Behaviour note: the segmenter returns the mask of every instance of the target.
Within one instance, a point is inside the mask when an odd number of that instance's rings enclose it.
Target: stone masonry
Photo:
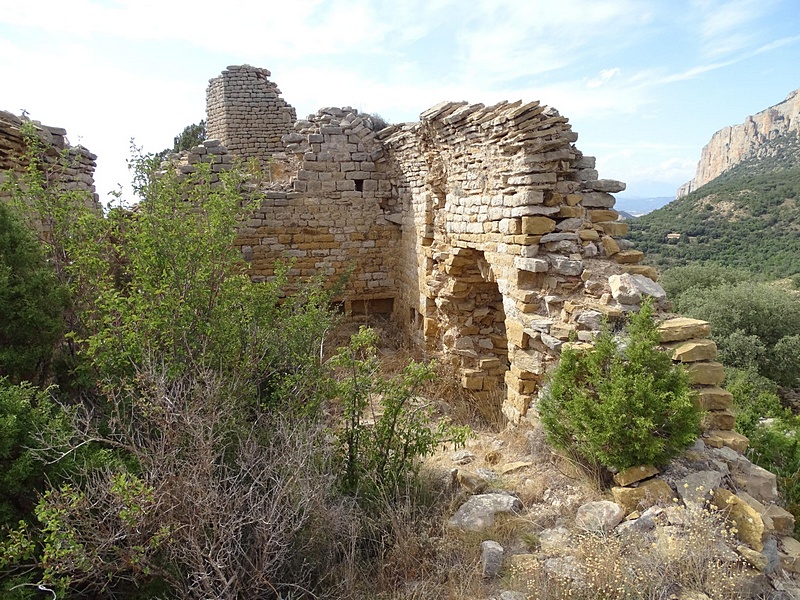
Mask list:
[[[617,321],[649,295],[662,309],[668,306],[654,268],[638,265],[644,255],[624,239],[628,225],[618,220],[613,193],[624,190],[624,183],[600,178],[593,158],[582,154],[574,144],[578,138],[564,116],[538,102],[505,102],[492,106],[446,101],[421,113],[419,122],[394,125],[375,132],[368,117],[351,108],[322,108],[317,114],[293,123],[269,158],[272,177],[260,206],[240,231],[238,243],[256,281],[271,277],[276,260],[293,260],[294,275],[309,276],[323,273],[331,280],[350,274],[340,302],[348,315],[373,314],[392,316],[418,344],[453,364],[461,373],[461,385],[480,398],[499,393],[504,396],[503,413],[513,422],[535,413],[536,396],[546,371],[566,344],[588,345],[606,320]],[[734,434],[729,395],[722,389],[706,325],[674,332],[674,322],[663,340],[676,361],[690,364],[703,407],[710,409],[705,422],[707,440],[740,448],[747,443]],[[266,118],[271,125],[287,113],[265,71],[247,67],[228,67],[221,79],[244,72],[262,74],[249,80],[250,103],[273,102],[278,112]],[[217,101],[220,77],[209,84],[208,124],[211,132],[236,130],[241,108]],[[208,152],[247,160],[269,147],[264,131],[252,126],[246,152],[211,141],[191,151],[189,162]]]
[[[274,153],[283,151],[282,136],[291,132],[296,118],[295,110],[281,98],[277,85],[269,81],[270,71],[243,65],[227,67],[220,76],[210,80],[207,92],[207,132],[210,139],[217,139],[235,155],[259,158],[265,164]]]

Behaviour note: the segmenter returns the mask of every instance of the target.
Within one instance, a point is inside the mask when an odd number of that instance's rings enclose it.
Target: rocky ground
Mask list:
[[[426,470],[449,483],[455,493],[440,545],[461,544],[464,556],[472,556],[478,573],[470,585],[441,597],[495,598],[505,600],[573,598],[671,598],[687,600],[738,598],[800,599],[800,542],[791,536],[795,520],[780,506],[774,476],[729,447],[712,448],[701,440],[667,468],[637,467],[615,475],[613,483],[605,481],[602,473],[592,473],[550,450],[540,426],[528,424],[498,432],[477,432],[462,450],[445,449],[427,461]]]

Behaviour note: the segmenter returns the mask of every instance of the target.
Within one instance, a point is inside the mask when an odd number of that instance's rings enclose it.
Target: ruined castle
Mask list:
[[[209,83],[207,94],[207,140],[183,155],[177,169],[190,174],[198,163],[211,163],[212,171],[224,171],[239,160],[257,159],[271,176],[259,205],[240,229],[237,241],[255,282],[271,278],[277,261],[292,260],[291,274],[301,278],[322,273],[332,280],[349,273],[346,288],[338,300],[347,316],[378,315],[395,320],[417,344],[452,364],[460,374],[462,386],[483,400],[501,394],[503,414],[514,423],[527,416],[545,374],[566,344],[586,344],[600,331],[604,319],[616,319],[635,309],[647,295],[663,307],[666,300],[654,269],[638,264],[644,256],[624,239],[628,225],[618,220],[613,193],[625,189],[622,182],[600,178],[593,159],[576,149],[577,134],[558,112],[537,102],[504,102],[491,106],[445,101],[421,113],[419,122],[392,125],[379,130],[374,119],[351,108],[325,108],[301,120],[264,69],[243,65],[229,67]],[[743,449],[747,441],[733,431],[730,394],[719,387],[723,376],[706,323],[676,318],[662,325],[662,341],[672,350],[674,359],[686,363],[705,409],[706,443]],[[0,138],[8,137],[12,125],[0,119]]]

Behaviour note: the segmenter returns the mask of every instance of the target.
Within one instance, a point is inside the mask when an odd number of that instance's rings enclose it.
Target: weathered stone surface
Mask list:
[[[614,255],[614,259],[618,262],[624,264],[637,263],[644,259],[644,255],[641,251],[635,250],[622,250]],[[607,224],[603,224],[603,230],[611,235],[626,235],[628,224],[624,223],[614,224],[617,225],[625,225],[626,230],[623,234],[617,231],[610,230],[610,228]]]
[[[623,272],[635,275],[641,275],[657,282],[659,278],[659,274],[656,268],[647,265],[625,264],[622,266]]]
[[[724,380],[724,366],[720,363],[708,361],[689,363],[685,366],[686,371],[689,376],[691,383],[697,385],[704,385],[719,386]]]
[[[526,234],[542,235],[554,231],[556,227],[556,221],[547,217],[541,216],[524,216],[522,219],[522,232]]]
[[[638,487],[613,487],[611,491],[615,501],[619,505],[623,507],[625,514],[629,514],[643,506],[649,506],[656,503],[667,502],[671,501],[675,494],[667,483],[660,479],[656,478],[641,483]]]
[[[704,431],[717,430],[732,430],[735,425],[735,415],[729,410],[725,409],[723,410],[713,410],[705,412],[701,418],[701,427]]]
[[[495,578],[500,571],[503,563],[504,549],[498,542],[491,540],[486,540],[481,543],[481,573],[484,578]]]
[[[658,325],[659,338],[662,343],[669,342],[690,340],[694,338],[705,338],[709,336],[711,332],[710,322],[700,320],[682,317],[667,320]]]
[[[642,465],[640,466],[634,466],[614,474],[613,479],[618,486],[628,486],[634,483],[648,478],[658,474],[660,471],[651,465]]]
[[[773,531],[778,534],[783,535],[791,535],[793,531],[795,523],[795,519],[793,515],[785,509],[776,505],[769,505],[766,508],[761,518],[767,518],[771,520],[773,525]]]
[[[699,471],[690,474],[677,482],[676,487],[677,491],[684,503],[688,506],[692,504],[699,507],[703,507],[705,500],[710,500],[713,494],[713,490],[717,489],[721,485],[722,474],[718,471]]]
[[[667,344],[666,347],[671,350],[673,359],[684,363],[713,360],[717,355],[717,349],[716,345],[713,341],[705,339],[696,339]]]
[[[604,179],[593,181],[588,181],[584,184],[586,188],[594,191],[612,193],[616,193],[624,191],[626,188],[626,184],[620,181]]]
[[[539,542],[542,552],[549,554],[557,554],[563,552],[568,546],[572,537],[570,531],[566,527],[561,526],[542,530],[539,535]]]
[[[704,439],[708,445],[717,448],[726,447],[740,453],[744,453],[749,445],[749,441],[747,437],[737,432],[728,430],[709,430],[704,435]]]
[[[781,539],[782,552],[780,556],[781,567],[791,573],[800,573],[800,541],[788,536]]]
[[[633,275],[628,273],[624,273],[620,275],[612,275],[609,279],[609,283],[612,295],[617,302],[624,304],[639,304],[644,296],[649,296],[658,302],[663,301],[666,297],[666,293],[660,285],[649,279],[640,275]]]
[[[578,528],[590,531],[610,531],[620,523],[624,517],[625,513],[622,507],[618,503],[607,501],[597,501],[585,504],[578,508],[575,519],[575,523]]]
[[[522,508],[520,500],[513,496],[501,493],[491,493],[474,496],[461,505],[454,515],[448,520],[448,525],[454,528],[469,531],[482,531],[493,526],[498,514],[510,514],[519,512]]]
[[[740,464],[739,472],[734,473],[733,477],[737,487],[742,488],[759,501],[768,503],[776,500],[778,496],[776,475],[765,469],[748,461]]]
[[[760,552],[763,548],[763,537],[765,532],[764,523],[760,514],[738,496],[727,490],[719,488],[714,491],[712,502],[722,511],[724,515],[736,525],[738,538],[753,549]]]
[[[721,388],[714,386],[709,387],[704,387],[695,389],[696,399],[696,406],[703,410],[715,410],[728,409],[732,408],[733,398],[731,393]]]
[[[477,474],[467,470],[461,469],[455,469],[455,479],[461,487],[474,494],[479,494],[487,488],[488,482],[482,477]]]

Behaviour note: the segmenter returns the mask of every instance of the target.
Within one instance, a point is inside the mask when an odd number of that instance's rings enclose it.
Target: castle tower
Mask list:
[[[283,152],[284,144],[281,140],[282,136],[292,132],[296,117],[295,109],[284,101],[276,84],[268,79],[270,71],[248,65],[227,66],[220,76],[209,80],[207,91],[207,137],[213,139],[219,139],[232,155],[244,158],[256,157],[264,163],[274,153]]]

